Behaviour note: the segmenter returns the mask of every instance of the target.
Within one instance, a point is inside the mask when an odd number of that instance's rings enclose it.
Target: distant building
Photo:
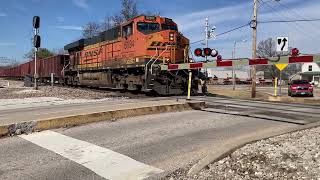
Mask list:
[[[208,77],[216,78],[221,79],[232,78],[232,70],[223,70],[213,69],[209,69],[207,71],[208,73]],[[250,73],[246,71],[239,70],[235,70],[235,77],[241,79],[245,80],[249,78]]]
[[[313,83],[317,86],[319,86],[320,76],[320,68],[318,64],[316,63],[304,63],[302,66],[300,76],[301,79],[307,80]]]

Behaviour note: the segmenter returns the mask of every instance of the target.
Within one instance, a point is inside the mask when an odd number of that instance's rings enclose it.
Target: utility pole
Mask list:
[[[258,0],[254,0],[253,18],[253,20],[251,22],[251,27],[253,30],[252,36],[253,34],[252,41],[252,59],[256,59],[256,54],[257,46],[256,48],[257,40],[257,18],[258,4]],[[254,65],[252,66],[251,77],[252,81],[251,92],[251,98],[255,98],[256,96],[256,66]]]
[[[233,85],[233,90],[235,90],[236,83],[235,76],[235,68],[236,67],[232,66],[233,70],[232,68],[232,73],[233,83],[232,81]],[[232,58],[235,59],[236,45],[237,41],[234,41],[234,45],[232,54]]]

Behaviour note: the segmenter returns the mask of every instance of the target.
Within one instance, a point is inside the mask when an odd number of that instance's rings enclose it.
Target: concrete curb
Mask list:
[[[313,99],[309,98],[311,99],[301,98],[294,98],[290,97],[278,96],[276,97],[271,95],[268,97],[268,101],[275,102],[286,102],[301,103],[314,103],[312,104],[319,103],[320,105],[320,100],[318,99]]]
[[[210,164],[218,161],[226,157],[231,154],[238,149],[248,144],[250,144],[261,140],[266,139],[285,134],[303,130],[313,128],[320,126],[320,122],[315,122],[317,123],[314,123],[302,126],[299,126],[295,128],[287,130],[281,130],[277,132],[273,131],[276,129],[267,129],[263,132],[258,134],[259,133],[252,133],[239,137],[236,138],[225,143],[216,151],[212,153],[207,155],[207,156],[191,167],[192,168],[188,171],[187,175],[191,177],[199,173],[199,172]]]
[[[197,101],[199,102],[190,102],[173,104],[165,105],[154,106],[134,108],[117,110],[78,115],[65,117],[59,117],[57,118],[32,121],[0,126],[0,137],[11,135],[17,135],[25,133],[30,133],[35,131],[39,131],[58,128],[65,127],[71,127],[91,123],[95,122],[108,121],[113,121],[124,118],[145,115],[162,113],[169,112],[176,112],[188,110],[199,110],[205,108],[205,102]]]

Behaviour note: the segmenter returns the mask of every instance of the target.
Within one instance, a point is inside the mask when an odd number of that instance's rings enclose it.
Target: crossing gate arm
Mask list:
[[[286,56],[267,58],[261,58],[253,59],[245,58],[233,59],[217,61],[209,62],[197,62],[193,63],[173,64],[164,64],[160,65],[161,70],[167,70],[171,71],[172,70],[193,69],[211,68],[220,67],[244,66],[261,65],[265,65],[284,64],[305,63],[320,62],[320,55],[304,55],[300,56]]]

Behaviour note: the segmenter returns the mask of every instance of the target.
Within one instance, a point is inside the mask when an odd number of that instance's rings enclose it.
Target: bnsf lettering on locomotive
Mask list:
[[[100,55],[102,52],[102,48],[99,49],[85,52],[85,57],[91,57]]]

